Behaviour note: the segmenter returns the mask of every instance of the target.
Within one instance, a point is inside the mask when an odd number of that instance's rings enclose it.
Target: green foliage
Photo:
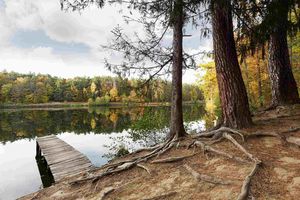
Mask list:
[[[119,158],[124,156],[130,153],[129,152],[129,151],[125,146],[121,145],[117,151],[115,157]]]
[[[0,103],[9,103],[20,104],[18,103],[30,104],[54,102],[87,102],[91,105],[100,105],[107,104],[110,102],[122,102],[126,103],[131,102],[169,102],[171,98],[171,83],[160,79],[155,80],[141,88],[140,87],[145,80],[116,78],[112,77],[93,77],[95,78],[78,77],[71,79],[63,79],[47,75],[21,74],[12,72],[10,73],[4,71],[0,73]],[[196,99],[201,100],[203,94],[191,95],[191,90],[196,90],[199,88],[194,85],[186,85],[183,94],[185,101],[191,101]]]
[[[243,77],[247,91],[249,101],[251,110],[254,110],[261,106],[268,106],[271,102],[271,92],[268,67],[267,64],[267,60],[268,54],[264,55],[265,59],[263,59],[263,53],[261,49],[254,54],[245,58],[241,64],[240,64]],[[218,88],[214,64],[212,61],[211,63],[201,64],[200,68],[204,74],[198,75],[198,84],[204,96],[206,104],[206,110],[213,111],[217,111],[214,109],[218,109],[220,104],[218,94]],[[298,89],[300,93],[300,32],[296,35],[288,38],[291,61],[293,72],[295,79],[298,84]]]
[[[97,97],[95,101],[96,106],[97,105],[100,105],[102,102],[103,101],[102,98],[98,97]]]
[[[118,91],[116,87],[114,87],[110,90],[109,95],[110,93],[110,101],[114,102],[118,100]]]
[[[91,98],[88,99],[88,104],[91,105],[94,103],[93,99]]]
[[[88,105],[91,106],[104,105],[108,105],[110,101],[110,96],[106,95],[102,97],[96,97],[95,102],[91,97],[88,101]]]
[[[201,74],[196,75],[199,77],[198,80],[199,87],[203,94],[206,105],[206,110],[210,113],[215,113],[220,107],[220,103],[218,91],[218,86],[216,76],[215,66],[214,62],[210,62],[205,64],[201,64],[200,67],[203,71],[204,75],[199,75]]]

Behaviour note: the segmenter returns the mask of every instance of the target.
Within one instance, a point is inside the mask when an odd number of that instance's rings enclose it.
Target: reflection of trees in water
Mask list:
[[[31,111],[27,110],[12,112],[0,112],[0,141],[5,142],[25,138],[31,139],[37,136],[43,136],[51,134],[59,134],[65,132],[73,132],[76,134],[86,134],[92,132],[96,134],[108,134],[114,132],[121,132],[125,130],[131,129],[130,133],[132,138],[134,141],[141,140],[147,141],[146,143],[151,144],[150,140],[155,143],[160,139],[155,134],[159,130],[169,125],[170,107],[145,107],[123,108],[114,108],[102,107],[94,109],[64,110],[33,110]],[[203,108],[198,106],[184,106],[184,115],[185,121],[193,121],[201,118],[203,113]]]
[[[169,130],[168,128],[170,117],[170,110],[169,106],[159,110],[154,108],[150,108],[133,123],[130,128],[125,135],[119,136],[112,138],[111,136],[112,143],[108,146],[106,146],[110,152],[107,154],[103,157],[111,158],[118,157],[125,152],[132,151],[140,147],[151,146],[160,143],[164,140],[167,135]],[[184,121],[187,123],[201,119],[203,117],[204,113],[203,107],[200,105],[195,105],[191,106],[184,106]]]

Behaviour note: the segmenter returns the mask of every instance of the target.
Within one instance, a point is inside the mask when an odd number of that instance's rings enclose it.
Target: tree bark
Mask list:
[[[214,52],[218,84],[222,109],[223,125],[233,128],[242,128],[250,126],[252,123],[247,94],[237,57],[236,48],[234,39],[231,8],[230,0],[216,0],[211,4],[212,14],[213,40]]]
[[[182,100],[182,79],[183,57],[183,30],[182,32],[184,20],[183,11],[183,0],[176,0],[174,7],[174,10],[172,18],[173,30],[173,53],[172,76],[172,86],[171,113],[170,130],[169,139],[176,139],[185,136],[186,134],[183,124]]]
[[[294,78],[291,66],[289,55],[289,51],[287,41],[288,7],[288,2],[285,0],[277,0],[276,2],[280,7],[278,15],[280,14],[276,20],[275,26],[271,35],[270,34],[269,49],[269,71],[271,84],[272,96],[272,106],[276,106],[280,105],[289,104],[299,103],[299,96],[296,82]]]

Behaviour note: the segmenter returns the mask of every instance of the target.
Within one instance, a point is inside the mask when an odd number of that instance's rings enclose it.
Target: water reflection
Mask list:
[[[115,155],[117,149],[123,146],[130,151],[140,147],[152,145],[161,141],[165,137],[169,123],[170,107],[138,107],[136,108],[107,108],[68,110],[37,110],[7,111],[0,111],[0,199],[14,199],[18,197],[35,191],[42,187],[43,183],[41,181],[38,168],[35,159],[35,138],[52,134],[54,134],[71,145],[89,158],[95,166],[100,166],[106,163],[109,158]],[[203,123],[204,111],[202,105],[196,106],[184,106],[184,119],[186,127],[190,129],[203,129],[208,122]],[[40,174],[44,175],[44,171]]]
[[[31,110],[0,112],[0,140],[3,144],[8,141],[13,141],[24,138],[30,138],[30,139],[51,134],[58,134],[64,132],[72,132],[76,134],[86,134],[92,132],[96,134],[106,134],[114,132],[120,132],[127,129],[142,130],[140,129],[149,130],[163,128],[169,124],[170,108],[168,107],[146,107],[128,108],[105,108],[101,107],[101,108],[85,110],[86,109],[76,110]],[[204,111],[202,106],[186,106],[184,109],[184,117],[186,122],[197,120]]]

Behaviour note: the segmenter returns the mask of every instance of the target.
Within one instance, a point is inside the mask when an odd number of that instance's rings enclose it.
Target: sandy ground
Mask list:
[[[239,162],[210,153],[206,154],[199,148],[193,148],[187,149],[185,146],[191,143],[192,139],[190,137],[180,142],[180,147],[171,149],[158,158],[165,158],[186,155],[194,155],[190,157],[177,162],[157,164],[151,163],[156,157],[142,164],[150,170],[150,174],[144,169],[137,167],[115,174],[104,177],[95,182],[90,181],[73,185],[69,183],[74,180],[97,175],[105,170],[105,166],[95,171],[89,173],[66,178],[60,182],[50,187],[24,197],[20,199],[94,199],[133,200],[137,199],[148,200],[187,199],[191,200],[208,199],[236,199],[240,192],[244,179],[252,170],[253,164]],[[235,138],[252,154],[262,161],[262,165],[254,176],[251,182],[250,193],[250,197],[257,199],[276,199],[296,200],[300,198],[300,150],[299,146],[284,143],[280,138],[272,137],[256,137],[250,138],[243,142],[237,137]],[[243,130],[250,134],[254,132],[280,132],[300,127],[300,105],[295,106],[283,107],[271,111],[259,113],[254,116],[255,125],[251,128]],[[225,140],[211,146],[227,153],[247,159],[247,157],[228,141]],[[187,165],[200,174],[220,179],[227,183],[227,185],[211,183],[202,180],[198,180],[184,167]],[[292,132],[284,133],[284,136],[291,138],[300,145],[300,130]],[[129,155],[121,159],[115,160],[112,162],[118,162],[123,159],[131,159],[134,155]],[[138,156],[148,152],[142,152],[134,156]]]

